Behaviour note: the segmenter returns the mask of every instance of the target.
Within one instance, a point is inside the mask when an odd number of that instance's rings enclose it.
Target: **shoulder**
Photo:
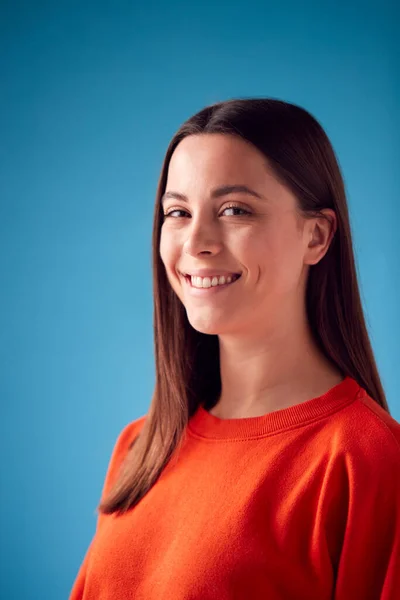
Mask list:
[[[366,390],[362,390],[363,393],[360,394],[358,401],[362,406],[362,410],[368,423],[371,422],[371,427],[375,428],[393,449],[396,454],[400,455],[400,423],[367,394]]]
[[[365,445],[364,450],[369,450],[374,454],[379,455],[383,453],[386,458],[391,457],[396,461],[400,463],[400,423],[395,419],[361,388],[361,392],[358,397],[355,403],[354,410],[360,421],[360,432],[361,440]]]
[[[336,452],[342,456],[346,463],[348,472],[364,472],[366,476],[373,477],[381,481],[396,475],[400,481],[400,423],[396,420],[372,398],[361,387],[355,400],[346,407],[338,412],[328,428],[331,439],[336,448]]]
[[[119,433],[115,442],[112,454],[111,461],[115,460],[119,461],[129,450],[143,426],[147,415],[143,415],[125,425]]]
[[[107,494],[117,477],[122,464],[137,436],[140,432],[144,424],[146,418],[146,414],[125,425],[119,433],[114,444],[108,466],[103,486],[102,497]]]

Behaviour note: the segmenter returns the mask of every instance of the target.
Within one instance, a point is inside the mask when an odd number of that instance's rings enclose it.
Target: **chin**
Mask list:
[[[188,314],[188,319],[191,326],[196,330],[201,333],[211,335],[218,335],[223,333],[224,329],[222,324],[222,320],[215,319],[211,319],[196,317],[198,318],[191,318]]]

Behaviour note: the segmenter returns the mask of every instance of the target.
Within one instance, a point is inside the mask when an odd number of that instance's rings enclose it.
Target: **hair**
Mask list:
[[[271,98],[242,98],[220,102],[207,106],[183,123],[169,144],[163,163],[156,194],[152,238],[154,309],[153,313],[156,377],[153,397],[142,429],[132,442],[119,475],[110,491],[97,508],[102,514],[123,513],[136,505],[155,483],[173,456],[177,456],[183,441],[187,423],[201,402],[208,411],[218,400],[221,390],[218,336],[204,334],[194,329],[189,322],[183,305],[171,287],[159,251],[160,237],[163,220],[161,198],[165,190],[170,159],[178,144],[188,135],[211,134],[234,135],[246,140],[263,153],[277,178],[293,192],[298,201],[300,211],[306,219],[324,215],[318,212],[325,208],[333,208],[337,217],[337,228],[326,253],[318,263],[310,266],[306,287],[306,306],[309,323],[316,342],[325,355],[343,373],[355,379],[378,404],[390,414],[368,334],[359,291],[345,187],[336,155],[324,129],[310,113],[297,105]]]

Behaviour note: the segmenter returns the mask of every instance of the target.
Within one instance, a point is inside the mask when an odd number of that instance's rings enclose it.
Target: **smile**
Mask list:
[[[232,274],[233,275],[226,276],[222,275],[222,276],[205,277],[193,276],[187,275],[186,277],[189,279],[192,286],[198,288],[206,288],[215,287],[221,285],[229,284],[233,282],[240,277],[240,275]]]
[[[225,276],[217,277],[198,277],[185,275],[184,278],[191,293],[197,295],[212,294],[221,291],[234,284],[241,276],[241,275],[232,274],[234,275],[226,277]]]

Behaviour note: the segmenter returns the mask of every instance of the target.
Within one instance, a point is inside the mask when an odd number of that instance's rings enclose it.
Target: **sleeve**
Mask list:
[[[72,589],[70,593],[69,600],[81,600],[83,597],[86,575],[87,567],[91,550],[94,540],[96,534],[95,533],[90,543],[83,560],[81,564],[75,579]]]
[[[139,430],[139,426],[143,423],[144,417],[140,417],[139,419],[128,424],[124,428],[120,433],[114,445],[108,465],[102,489],[101,498],[104,498],[111,488],[118,474],[121,465],[129,449],[130,444]],[[77,574],[68,600],[82,600],[83,596],[88,565],[99,525],[103,515],[98,515],[97,519],[95,532],[87,549]]]
[[[337,571],[334,600],[399,600],[400,594],[400,435],[398,441],[391,436],[390,445],[384,443],[374,460],[368,459],[356,465],[350,465],[350,486],[348,518]]]

